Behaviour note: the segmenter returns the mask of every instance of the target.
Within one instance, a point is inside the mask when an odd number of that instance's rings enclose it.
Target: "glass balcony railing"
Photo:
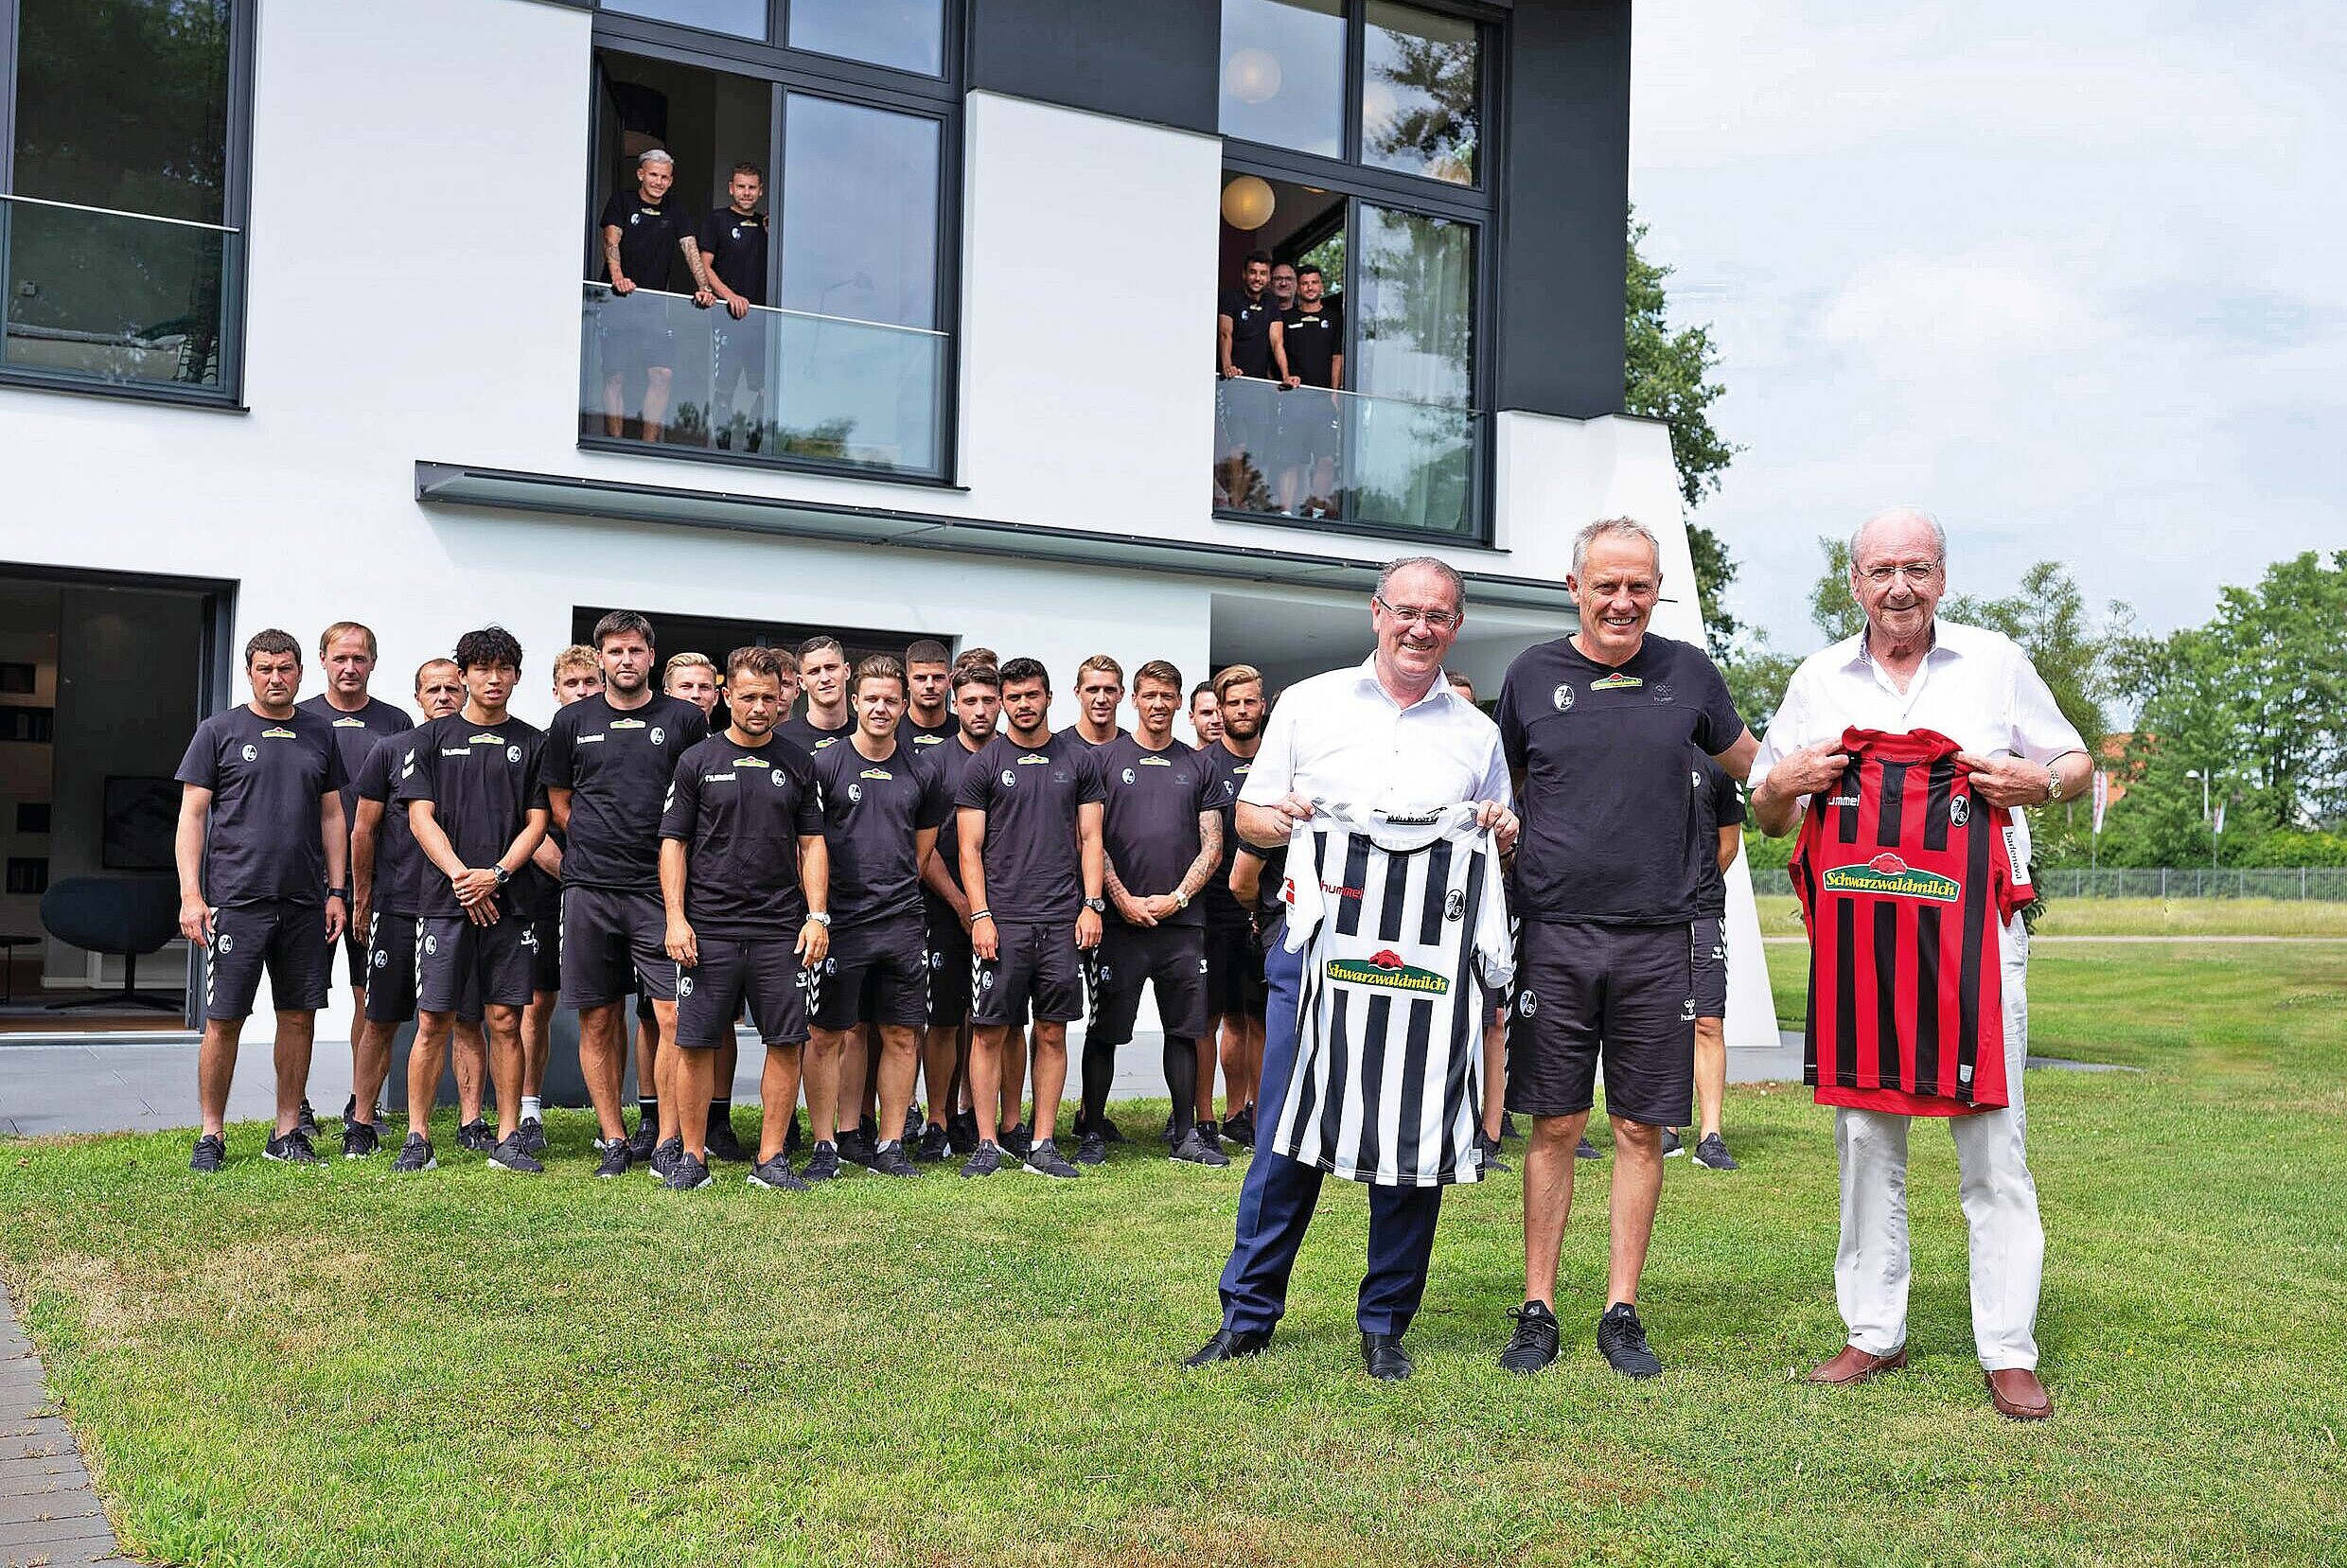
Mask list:
[[[1218,511],[1345,522],[1373,528],[1473,537],[1483,533],[1477,499],[1486,420],[1473,410],[1313,387],[1283,389],[1268,379],[1218,378],[1212,496]]]
[[[14,370],[118,385],[159,385],[217,392],[234,384],[224,301],[241,234],[225,226],[0,194],[0,300],[5,300],[5,328],[0,333],[0,365]]]
[[[947,339],[944,333],[758,307],[737,321],[725,307],[698,308],[690,296],[639,289],[618,295],[606,283],[584,284],[579,417],[582,438],[728,453],[743,458],[811,461],[917,477],[943,477],[943,415]]]

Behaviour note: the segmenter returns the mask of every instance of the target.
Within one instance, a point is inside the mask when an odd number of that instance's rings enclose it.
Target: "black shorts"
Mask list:
[[[326,1006],[331,987],[332,949],[325,934],[323,905],[276,900],[213,908],[204,1014],[206,1020],[240,1020],[250,1015],[264,970],[271,983],[274,1006],[277,1012],[313,1012]]]
[[[766,321],[769,319],[757,312],[735,322],[722,303],[710,311],[715,318],[713,339],[713,385],[719,399],[731,396],[736,377],[745,379],[750,392],[760,392],[766,387],[768,342]]]
[[[796,953],[797,933],[756,940],[698,938],[698,964],[678,972],[676,1045],[687,1049],[714,1049],[733,1043],[735,1024],[746,999],[762,1042],[768,1048],[804,1044],[809,1033],[808,976],[803,975]]]
[[[676,361],[675,336],[666,312],[670,300],[647,293],[637,296],[609,295],[601,301],[597,312],[601,365],[605,376],[636,374],[654,368],[669,369]]]
[[[1690,926],[1692,989],[1696,1019],[1724,1020],[1727,996],[1727,948],[1722,916],[1699,916]]]
[[[354,925],[347,925],[341,940],[344,957],[348,982],[352,987],[362,988],[366,984],[369,952],[366,935]]]
[[[925,923],[917,911],[836,931],[815,992],[814,1026],[826,1031],[844,1031],[862,1023],[922,1028],[928,1024],[928,958]]]
[[[450,1013],[478,1017],[485,1005],[523,1007],[529,1004],[536,933],[527,919],[509,914],[489,925],[478,925],[465,916],[428,916],[418,919],[415,966],[417,1009],[425,1013]]]
[[[1245,455],[1258,472],[1267,472],[1277,464],[1279,389],[1269,380],[1250,379],[1218,380],[1216,407],[1219,450],[1226,459]]]
[[[928,983],[927,987],[928,1028],[958,1027],[969,1018],[971,999],[972,953],[968,934],[949,911],[933,908],[928,913],[927,941]]]
[[[1280,394],[1278,405],[1280,450],[1283,462],[1287,467],[1301,467],[1337,455],[1340,438],[1338,403],[1334,392],[1307,386],[1288,390]]]
[[[1038,1021],[1067,1022],[1085,1016],[1085,987],[1072,920],[1037,924],[997,925],[997,959],[973,961],[972,1024],[986,1028],[1023,1025],[1031,1014]]]
[[[1206,928],[1205,954],[1207,965],[1207,1012],[1210,1016],[1244,1017],[1259,1020],[1265,1018],[1267,995],[1262,945],[1250,926],[1225,926],[1210,925]]]
[[[1507,1109],[1535,1116],[1571,1115],[1589,1109],[1601,1057],[1610,1114],[1650,1126],[1685,1126],[1692,1118],[1694,1017],[1688,925],[1629,926],[1526,920],[1521,924],[1515,997],[1508,1046]]]
[[[537,938],[533,960],[533,989],[535,993],[558,994],[560,987],[561,964],[561,916],[558,903],[547,908],[529,912],[527,916]]]
[[[416,1015],[416,960],[419,948],[416,916],[373,912],[367,936],[368,970],[363,1010],[365,1018],[376,1023],[405,1023]],[[484,1014],[477,994],[460,998],[456,1011],[462,1022],[478,1023]]]
[[[657,1001],[673,1001],[676,965],[665,954],[665,914],[657,892],[573,886],[563,889],[560,932],[561,1001],[571,1007],[584,1009],[619,1003],[637,991]]]
[[[1205,1031],[1208,964],[1202,925],[1132,926],[1114,919],[1107,924],[1094,972],[1087,1040],[1121,1046],[1131,1040],[1144,985],[1153,987],[1162,1030],[1169,1034],[1195,1039]]]

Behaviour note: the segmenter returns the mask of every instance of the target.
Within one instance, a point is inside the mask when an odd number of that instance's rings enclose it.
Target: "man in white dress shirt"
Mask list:
[[[1517,837],[1508,774],[1495,725],[1450,687],[1440,667],[1463,623],[1463,583],[1451,566],[1428,556],[1396,561],[1383,571],[1370,608],[1377,651],[1362,664],[1313,677],[1289,688],[1274,711],[1236,806],[1236,829],[1250,843],[1267,848],[1286,845],[1293,825],[1313,818],[1315,797],[1400,813],[1425,812],[1471,800],[1505,852]],[[1259,1146],[1242,1190],[1233,1251],[1221,1278],[1223,1327],[1186,1365],[1197,1367],[1262,1352],[1283,1311],[1287,1280],[1318,1196],[1323,1172]],[[1367,1369],[1382,1381],[1407,1378],[1413,1367],[1400,1342],[1419,1306],[1438,1218],[1440,1189],[1371,1187],[1368,1259],[1357,1313]],[[1266,933],[1266,976],[1270,992],[1257,1123],[1276,1126],[1296,1049],[1302,959]]]
[[[1846,761],[1838,741],[1847,726],[1897,733],[1925,728],[1951,738],[1979,798],[2019,811],[2075,797],[2087,785],[2092,766],[2083,741],[2019,645],[1996,632],[1935,620],[1947,580],[1945,533],[1929,514],[1902,506],[1875,515],[1859,529],[1850,545],[1850,586],[1867,620],[1864,631],[1807,659],[1794,675],[1751,770],[1753,816],[1766,833],[1778,837],[1797,827],[1808,798],[1841,780]],[[2002,931],[2003,994],[2009,1107],[1949,1119],[1961,1163],[1960,1195],[1970,1236],[1970,1290],[1976,1347],[1995,1410],[2014,1419],[2045,1419],[2052,1406],[2037,1375],[2036,1322],[2045,1242],[2025,1153],[2022,1078],[2026,1050],[2025,978],[2028,940],[2019,915]],[[1835,1114],[1841,1177],[1841,1233],[1835,1271],[1837,1300],[1849,1332],[1846,1348],[1810,1372],[1813,1383],[1849,1384],[1904,1365],[1910,1270],[1905,1189],[1909,1117],[1842,1107]]]

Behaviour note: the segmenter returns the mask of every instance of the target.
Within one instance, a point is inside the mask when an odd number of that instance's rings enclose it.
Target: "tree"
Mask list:
[[[1626,291],[1626,412],[1664,422],[1668,428],[1684,503],[1690,512],[1721,484],[1721,475],[1739,449],[1724,440],[1711,425],[1707,413],[1725,388],[1711,377],[1719,360],[1706,325],[1670,330],[1665,283],[1672,269],[1645,260],[1639,247],[1649,230],[1632,216],[1628,230]],[[1724,542],[1712,530],[1690,520],[1686,525],[1700,604],[1713,658],[1726,661],[1741,627],[1721,600],[1737,574],[1737,566]]]

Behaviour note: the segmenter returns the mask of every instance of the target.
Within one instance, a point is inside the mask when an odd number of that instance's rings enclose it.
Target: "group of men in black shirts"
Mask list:
[[[460,1141],[503,1172],[540,1172],[547,1024],[556,1004],[578,1010],[581,1074],[596,1114],[596,1175],[615,1178],[641,1164],[677,1189],[706,1185],[712,1159],[747,1158],[754,1185],[793,1190],[857,1165],[896,1177],[958,1154],[971,1178],[1012,1167],[1071,1179],[1122,1136],[1105,1114],[1118,1047],[1129,1043],[1145,986],[1163,1019],[1173,1157],[1222,1167],[1225,1139],[1250,1147],[1265,996],[1258,926],[1264,853],[1241,845],[1228,821],[1268,712],[1260,674],[1239,665],[1187,694],[1196,748],[1172,733],[1186,695],[1176,669],[1155,661],[1134,673],[1132,731],[1118,727],[1124,672],[1104,655],[1078,670],[1079,725],[1050,731],[1050,677],[1039,662],[926,642],[850,667],[837,640],[734,650],[722,678],[702,655],[677,655],[656,692],[654,630],[642,615],[616,610],[554,662],[557,713],[544,731],[509,712],[523,656],[509,632],[485,626],[416,672],[423,723],[368,693],[377,644],[365,625],[339,622],[320,639],[328,689],[300,703],[301,646],[274,628],[246,645],[252,701],[203,721],[180,768],[182,930],[209,949],[197,1171],[221,1167],[226,1093],[238,1037],[265,971],[278,1010],[278,1115],[266,1157],[313,1162],[316,1121],[304,1096],[314,1013],[327,999],[332,943],[344,941],[361,1015],[342,1151],[362,1159],[380,1148],[376,1103],[398,1025],[418,1021],[407,1074],[409,1126],[395,1170],[435,1169],[429,1118],[452,1046],[459,1065]],[[730,1118],[735,1028],[744,1008],[767,1051],[756,1153],[736,1143]],[[1090,1013],[1073,1157],[1061,1153],[1055,1121],[1068,1073],[1066,1024]],[[623,1124],[626,1001],[634,995],[651,1014],[638,1049],[639,1124]],[[801,1093],[809,1107],[807,1160],[794,1171]],[[1213,1115],[1218,1065],[1229,1115]]]
[[[723,307],[713,332],[711,424],[720,447],[731,447],[736,433],[735,400],[740,397],[747,449],[758,449],[766,379],[766,333],[749,313],[767,303],[768,225],[759,207],[764,192],[763,172],[753,162],[737,163],[728,179],[728,205],[697,213],[674,193],[675,165],[668,151],[652,148],[638,157],[634,191],[614,191],[599,216],[600,253],[612,299],[603,302],[598,322],[605,434],[625,437],[628,394],[639,380],[640,439],[660,442],[670,411],[677,350],[668,302],[658,297],[629,300],[640,290],[651,296],[686,292],[699,308]]]
[[[1336,467],[1344,430],[1337,390],[1345,385],[1341,299],[1328,293],[1326,277],[1315,264],[1276,263],[1260,250],[1245,257],[1239,286],[1221,291],[1217,316],[1218,432],[1215,504],[1239,509],[1314,517],[1338,516]]]

